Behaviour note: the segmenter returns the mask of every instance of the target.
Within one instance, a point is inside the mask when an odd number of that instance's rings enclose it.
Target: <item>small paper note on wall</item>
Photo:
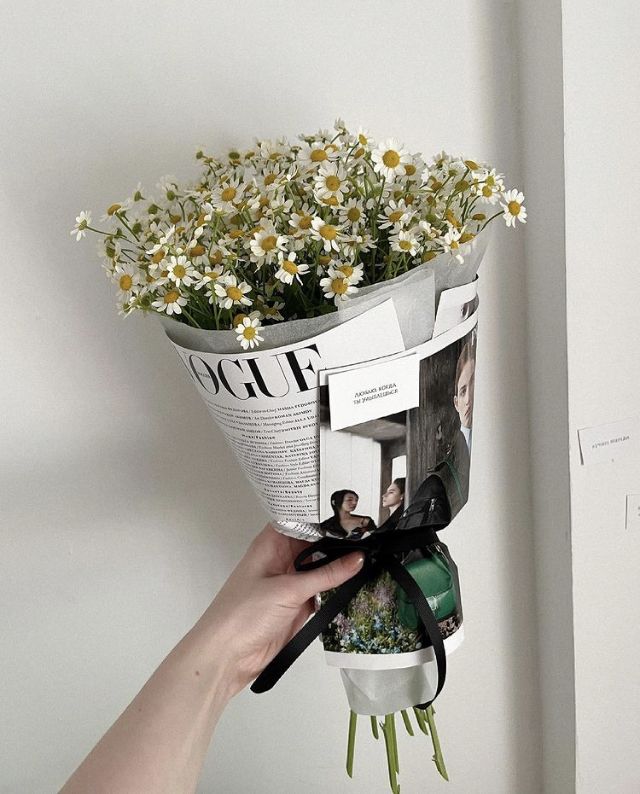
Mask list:
[[[640,417],[634,417],[614,422],[578,430],[579,441],[582,461],[583,465],[602,463],[611,463],[636,458],[640,461]]]

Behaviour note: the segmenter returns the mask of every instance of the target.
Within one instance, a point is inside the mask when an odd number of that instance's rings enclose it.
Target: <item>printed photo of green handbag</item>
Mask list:
[[[406,564],[406,569],[415,580],[428,602],[437,620],[441,621],[455,613],[457,609],[457,599],[454,578],[445,558],[437,553],[429,552],[424,558],[415,560]],[[398,586],[396,592],[397,609],[400,622],[407,628],[414,630],[418,628],[420,621],[416,609],[403,589]]]

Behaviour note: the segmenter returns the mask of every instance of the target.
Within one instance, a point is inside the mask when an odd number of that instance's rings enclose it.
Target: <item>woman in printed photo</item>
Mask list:
[[[397,525],[398,521],[404,510],[405,477],[397,478],[391,482],[383,494],[381,502],[383,508],[389,509],[389,515],[385,521],[378,527],[378,531],[385,530],[395,529]]]
[[[366,536],[376,529],[376,524],[370,516],[358,515],[353,512],[357,507],[359,496],[355,491],[348,489],[334,491],[331,497],[331,505],[334,515],[321,523],[320,527],[322,534],[343,538],[355,540]]]

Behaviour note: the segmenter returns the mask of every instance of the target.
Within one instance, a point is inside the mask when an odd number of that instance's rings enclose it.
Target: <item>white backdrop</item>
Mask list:
[[[92,208],[95,217],[141,182],[153,189],[160,175],[189,176],[197,145],[215,150],[265,137],[330,127],[336,115],[365,126],[378,138],[396,135],[427,156],[443,148],[495,162],[513,184],[520,183],[517,54],[513,3],[324,2],[234,3],[70,2],[50,6],[28,0],[3,7],[0,95],[1,153],[0,193],[4,321],[1,461],[2,535],[0,594],[0,791],[9,794],[52,791],[59,786],[134,695],[161,659],[203,611],[265,517],[155,321],[115,316],[113,291],[99,268],[94,242],[75,243],[67,233],[80,209]],[[500,230],[483,266],[471,494],[468,506],[444,536],[460,566],[465,614],[465,644],[451,659],[447,689],[439,700],[438,719],[452,783],[439,781],[425,741],[401,739],[402,791],[525,793],[539,791],[540,748],[528,461],[523,235]],[[362,734],[353,783],[343,773],[347,712],[337,672],[325,668],[319,644],[303,657],[270,695],[243,694],[230,705],[217,730],[200,787],[200,792],[385,792],[384,750]]]

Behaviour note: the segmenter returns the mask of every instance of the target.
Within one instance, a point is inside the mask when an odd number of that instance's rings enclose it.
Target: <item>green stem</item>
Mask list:
[[[430,729],[434,753],[433,759],[440,775],[446,780],[449,780],[444,760],[442,753],[437,729],[435,723],[433,706],[429,706],[426,710],[426,718]]]
[[[414,736],[413,728],[412,727],[408,714],[406,710],[401,710],[402,719],[403,719],[405,727],[407,731],[410,736]]]
[[[413,710],[420,729],[426,736],[429,733],[427,728],[424,715],[420,709],[415,706]]]
[[[347,754],[346,767],[347,774],[351,779],[353,776],[353,767],[355,742],[357,723],[357,713],[350,711]]]
[[[391,714],[391,732],[393,748],[394,758],[394,762],[396,773],[399,773],[399,762],[397,742],[397,738],[395,722],[395,714]]]
[[[379,723],[382,729],[385,742],[390,787],[393,794],[399,794],[399,787],[397,781],[395,762],[392,741],[390,726],[390,721],[391,715],[386,715],[384,723]]]
[[[378,740],[379,736],[377,720],[376,716],[372,715],[370,718],[371,723],[371,727],[372,733],[375,739]]]

